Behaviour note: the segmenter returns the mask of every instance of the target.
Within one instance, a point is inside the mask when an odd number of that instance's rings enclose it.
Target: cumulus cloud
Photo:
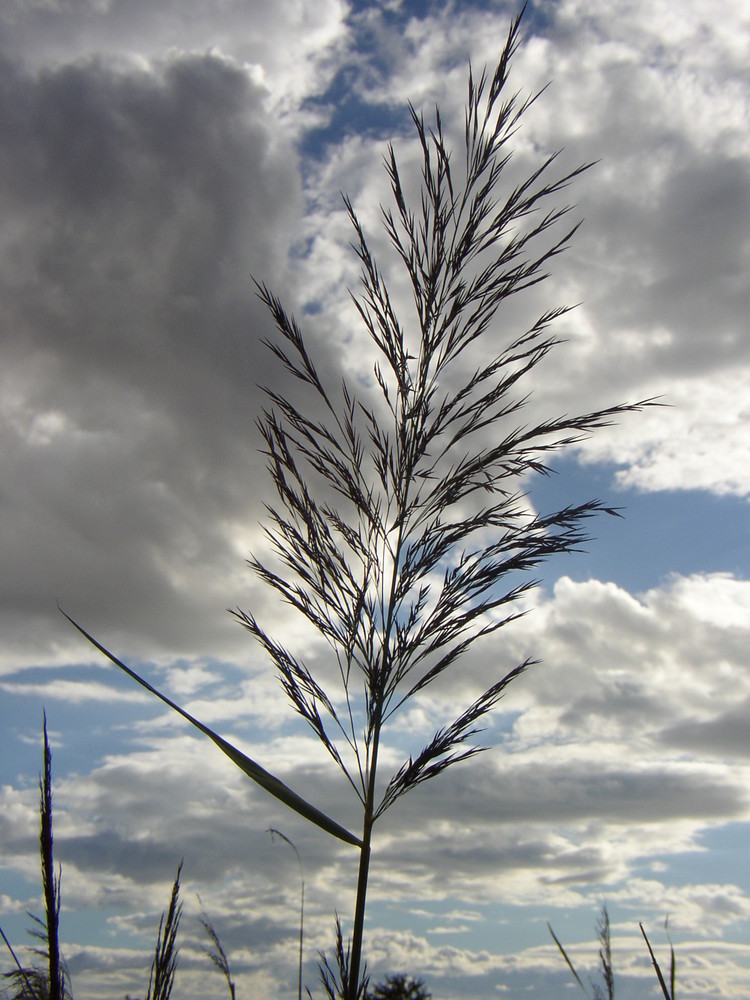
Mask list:
[[[216,56],[176,57],[150,71],[116,72],[98,63],[62,68],[31,80],[12,73],[4,92],[4,213],[10,224],[4,247],[3,293],[12,335],[3,344],[4,466],[7,582],[14,602],[24,601],[27,620],[34,621],[56,595],[79,612],[101,610],[100,623],[125,613],[127,590],[158,596],[158,616],[173,640],[195,653],[190,619],[199,603],[212,602],[211,618],[235,596],[220,577],[226,572],[240,590],[241,564],[231,532],[254,508],[252,483],[261,466],[256,453],[254,378],[262,378],[267,363],[259,341],[269,325],[249,290],[250,276],[283,259],[284,230],[300,198],[293,153],[275,134],[260,91],[237,65]]]
[[[39,697],[46,701],[61,700],[74,703],[85,701],[111,701],[112,695],[112,689],[104,684],[90,683],[85,684],[71,681],[66,681],[58,678],[51,682],[34,685],[23,683],[6,682],[0,683],[0,689],[10,695],[27,695],[33,691],[34,696]],[[143,704],[148,702],[147,696],[136,691],[125,693],[120,693],[119,697],[124,700]]]
[[[229,0],[209,9],[199,2],[168,0],[157,7],[143,0],[127,0],[117,3],[78,0],[68,3],[26,3],[22,0],[9,0],[0,13],[0,45],[30,70],[85,60],[95,51],[108,62],[141,62],[162,57],[165,52],[221,52],[246,65],[256,80],[266,83],[280,109],[289,112],[297,108],[302,99],[326,84],[337,64],[337,52],[347,49],[346,6],[339,0],[323,0],[312,7],[285,0],[270,6],[259,0]]]
[[[532,109],[516,141],[515,160],[519,172],[537,161],[541,152],[564,148],[564,164],[601,160],[571,194],[586,222],[539,298],[584,303],[560,327],[569,341],[551,369],[537,371],[537,393],[563,411],[570,408],[570,386],[575,386],[576,398],[599,404],[658,395],[674,409],[656,411],[615,431],[598,433],[582,452],[586,457],[623,464],[622,480],[648,490],[697,488],[746,496],[747,377],[748,247],[745,236],[750,222],[750,179],[746,123],[750,92],[746,71],[748,28],[739,9],[718,21],[710,5],[697,2],[685,10],[678,26],[660,5],[628,4],[613,19],[594,4],[556,3],[542,34],[533,33],[515,61],[513,81],[526,94],[552,81],[552,89]],[[420,107],[426,94],[439,101],[455,144],[460,145],[461,106],[465,93],[465,62],[494,67],[500,41],[491,12],[469,9],[434,12],[397,29],[385,12],[366,14],[389,37],[399,70],[382,64],[361,93],[371,103],[397,104],[401,93],[409,93]],[[349,143],[347,186],[366,220],[373,219],[384,190],[372,188],[370,162],[377,159],[378,139],[358,140]]]
[[[555,586],[554,600],[541,604],[515,631],[538,629],[534,643],[548,667],[540,668],[524,692],[535,704],[514,727],[520,745],[533,745],[543,732],[561,742],[569,740],[587,743],[592,733],[606,733],[617,739],[627,735],[633,750],[663,738],[671,726],[689,718],[696,722],[714,720],[726,712],[735,712],[745,698],[749,679],[744,651],[748,637],[750,584],[725,574],[678,577],[637,597],[613,585],[593,580],[579,584],[562,577]],[[735,750],[741,755],[746,751],[740,739]]]
[[[440,100],[450,134],[459,142],[467,60],[493,65],[506,25],[493,10],[436,11],[401,22],[385,9],[368,8],[346,20],[344,7],[331,2],[308,12],[279,5],[261,18],[225,4],[210,31],[203,11],[179,20],[176,38],[166,44],[171,9],[131,3],[110,9],[80,5],[18,8],[4,18],[2,125],[0,283],[8,323],[2,349],[4,523],[5,607],[14,606],[10,656],[59,662],[78,648],[52,610],[55,597],[122,646],[190,655],[235,653],[241,640],[222,610],[247,597],[257,607],[263,599],[243,569],[242,557],[259,543],[263,472],[254,425],[260,403],[256,383],[282,379],[259,344],[271,327],[253,295],[250,274],[272,283],[302,310],[319,365],[335,386],[340,370],[370,377],[372,357],[346,293],[358,280],[338,190],[349,190],[376,247],[383,247],[376,206],[388,194],[380,160],[388,133],[346,135],[300,160],[293,146],[306,115],[321,115],[335,100],[342,71],[365,106],[402,106],[407,96]],[[518,54],[513,81],[529,92],[555,79],[518,136],[514,170],[526,170],[547,150],[566,145],[565,165],[605,155],[573,193],[588,221],[544,292],[504,318],[516,333],[550,304],[586,300],[559,328],[570,340],[539,370],[529,416],[570,410],[572,388],[581,407],[659,394],[671,405],[594,436],[581,453],[587,461],[616,460],[622,482],[651,490],[696,488],[745,495],[746,257],[748,170],[740,110],[748,94],[739,56],[743,31],[713,24],[710,45],[695,46],[705,12],[697,5],[675,36],[668,19],[635,3],[604,24],[599,11],[562,3]],[[379,62],[373,39],[395,41],[392,61]],[[395,138],[406,168],[415,154],[399,133]],[[409,317],[408,290],[397,281],[394,294]],[[294,123],[278,113],[279,100],[296,109]]]

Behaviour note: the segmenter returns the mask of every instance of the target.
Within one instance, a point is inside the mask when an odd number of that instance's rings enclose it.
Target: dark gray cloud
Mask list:
[[[262,467],[256,448],[257,383],[269,377],[268,351],[259,343],[270,331],[269,320],[254,295],[250,274],[263,279],[283,271],[288,227],[302,207],[293,148],[276,131],[262,92],[235,63],[211,55],[176,57],[146,70],[115,71],[96,60],[28,76],[5,64],[0,110],[4,138],[0,199],[7,230],[0,253],[6,332],[2,343],[4,412],[3,480],[6,605],[30,621],[48,611],[52,598],[111,623],[124,615],[129,589],[140,606],[142,628],[156,605],[172,639],[195,651],[188,622],[203,599],[213,596],[212,619],[237,596],[216,579],[230,562],[237,581],[242,559],[226,526],[252,520],[258,503],[254,487]]]
[[[660,735],[660,739],[666,746],[725,759],[739,758],[743,759],[750,756],[750,699],[746,698],[729,710],[718,713],[713,718],[698,720],[686,720],[665,729]]]
[[[3,260],[4,292],[13,322],[9,351],[56,356],[58,381],[43,388],[50,410],[62,399],[78,419],[95,407],[91,423],[100,427],[104,400],[96,394],[97,380],[120,383],[143,395],[143,403],[181,419],[212,425],[224,401],[216,382],[221,383],[236,406],[244,371],[263,372],[257,349],[259,314],[249,290],[249,275],[282,265],[285,226],[300,200],[292,150],[277,140],[263,105],[263,94],[238,67],[214,56],[185,56],[148,72],[116,73],[97,62],[68,67],[31,79],[11,72],[2,111],[6,157],[3,175],[3,208],[12,222]],[[94,393],[75,395],[84,376],[93,384]]]
[[[592,224],[583,227],[572,265],[585,273],[587,259],[592,261],[592,280],[587,283],[587,308],[600,331],[611,331],[607,361],[646,368],[654,381],[723,370],[729,364],[748,364],[747,314],[750,306],[746,277],[750,267],[746,234],[750,219],[750,170],[747,160],[725,153],[697,154],[675,138],[671,148],[653,150],[655,179],[646,174],[641,192],[613,190],[608,178],[603,184],[595,174],[608,171],[605,160],[581,187],[582,208]],[[617,336],[618,329],[627,335],[640,330],[645,334],[636,351],[631,336]]]

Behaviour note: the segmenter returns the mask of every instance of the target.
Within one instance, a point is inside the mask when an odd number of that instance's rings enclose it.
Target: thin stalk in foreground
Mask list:
[[[46,713],[44,713],[43,729],[44,757],[43,775],[40,779],[41,808],[40,851],[42,880],[45,900],[49,978],[49,1000],[63,1000],[65,994],[63,973],[61,968],[59,938],[59,928],[61,871],[55,876],[54,871],[52,817],[51,754],[47,732]]]
[[[668,988],[661,969],[650,944],[642,923],[639,923],[640,930],[646,943],[653,966],[663,994],[666,1000],[675,1000],[675,978],[676,974],[674,949],[670,940],[670,954],[671,958],[670,969],[670,980],[671,990]]]
[[[1,927],[0,934],[13,960],[16,967],[15,971],[11,973],[5,973],[4,976],[15,978],[21,981],[28,995],[31,1000],[40,1000],[38,993],[35,989],[30,980],[29,971],[22,966],[13,948]]]
[[[71,993],[66,987],[66,973],[59,942],[59,919],[61,903],[61,869],[55,876],[53,850],[53,825],[51,763],[51,752],[47,729],[46,711],[43,715],[43,767],[39,777],[40,803],[40,830],[39,843],[42,887],[45,904],[45,921],[29,913],[37,927],[31,931],[32,936],[43,942],[44,948],[34,948],[34,953],[46,960],[46,971],[37,967],[25,968],[21,965],[4,932],[0,929],[0,935],[5,943],[16,966],[15,971],[6,974],[18,987],[15,997],[34,1000],[70,1000]]]
[[[231,1000],[235,1000],[235,984],[232,978],[228,958],[219,938],[218,934],[216,930],[203,909],[201,904],[201,916],[200,921],[206,932],[210,938],[214,946],[214,950],[203,949],[214,964],[223,975],[227,983]]]
[[[304,905],[305,885],[301,859],[299,852],[294,842],[280,831],[274,828],[269,828],[272,839],[276,836],[291,847],[297,858],[300,874],[300,917],[299,940],[298,983],[298,1000],[302,998],[303,943],[304,939]]]

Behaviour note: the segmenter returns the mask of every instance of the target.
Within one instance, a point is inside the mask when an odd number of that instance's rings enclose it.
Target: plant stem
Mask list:
[[[52,816],[51,755],[48,737],[45,712],[43,727],[44,749],[44,762],[43,776],[40,781],[41,804],[40,808],[41,818],[40,845],[42,879],[45,899],[49,973],[49,1000],[63,1000],[64,991],[60,968],[59,939],[58,935],[60,900],[60,877],[56,878],[54,874]]]
[[[347,988],[347,1000],[357,1000],[359,972],[361,959],[366,897],[371,850],[370,846],[372,826],[371,822],[365,825],[363,832],[363,842],[360,851],[360,856],[354,924],[352,943],[352,952],[349,973],[349,982]]]
[[[358,993],[366,899],[371,852],[374,807],[375,785],[380,728],[381,709],[378,705],[378,715],[373,735],[373,751],[365,805],[356,898],[352,943],[352,949],[347,990],[347,1000],[357,1000]]]
[[[399,575],[400,560],[404,538],[403,515],[406,506],[412,465],[408,462],[402,474],[402,486],[396,545],[393,553],[390,586],[383,635],[381,667],[375,681],[375,690],[372,697],[372,751],[365,799],[362,840],[358,877],[347,1000],[358,1000],[359,981],[366,898],[370,865],[372,833],[375,817],[375,797],[379,744],[384,711],[384,697],[391,666],[390,645],[395,616],[395,598]],[[381,607],[386,606],[381,597]]]

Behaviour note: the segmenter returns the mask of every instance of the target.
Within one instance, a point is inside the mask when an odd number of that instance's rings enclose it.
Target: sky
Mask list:
[[[357,801],[285,697],[272,666],[226,609],[251,610],[320,667],[322,647],[253,575],[245,559],[264,548],[265,504],[273,499],[257,426],[265,385],[296,392],[263,343],[274,329],[252,279],[268,284],[298,318],[310,351],[330,385],[372,386],[372,348],[349,297],[360,275],[340,192],[349,194],[409,323],[414,311],[380,225],[379,206],[390,198],[383,157],[391,141],[414,191],[420,164],[407,102],[431,116],[436,102],[459,163],[469,67],[494,69],[516,6],[505,2],[322,0],[6,0],[0,7],[0,629],[0,927],[25,956],[27,911],[42,914],[37,855],[42,716],[45,709],[52,743],[56,857],[62,865],[62,942],[76,996],[100,1000],[144,995],[156,928],[181,859],[184,906],[176,996],[190,1000],[226,989],[206,954],[201,907],[218,930],[242,998],[296,996],[300,864],[305,886],[305,983],[317,994],[317,949],[332,947],[335,912],[350,927],[357,852],[311,826],[252,784],[210,743],[113,667],[72,629],[57,604],[165,693],[339,821],[357,830]],[[476,649],[434,692],[393,720],[382,763],[394,768],[476,691],[529,656],[541,661],[511,685],[481,740],[492,749],[405,796],[376,827],[365,949],[374,978],[401,971],[422,977],[436,998],[555,998],[578,993],[547,930],[548,920],[582,971],[595,975],[595,922],[603,903],[611,916],[618,998],[659,995],[637,922],[666,962],[672,937],[681,998],[750,996],[750,525],[750,127],[750,6],[735,0],[530,0],[509,85],[526,96],[549,84],[514,137],[510,176],[560,149],[560,170],[598,161],[562,195],[583,225],[544,283],[523,293],[484,335],[490,351],[508,342],[551,305],[578,305],[556,323],[562,344],[529,377],[529,420],[659,396],[665,405],[629,415],[554,459],[554,475],[523,483],[536,511],[599,497],[624,515],[595,519],[585,552],[550,559],[522,604],[528,613]]]

